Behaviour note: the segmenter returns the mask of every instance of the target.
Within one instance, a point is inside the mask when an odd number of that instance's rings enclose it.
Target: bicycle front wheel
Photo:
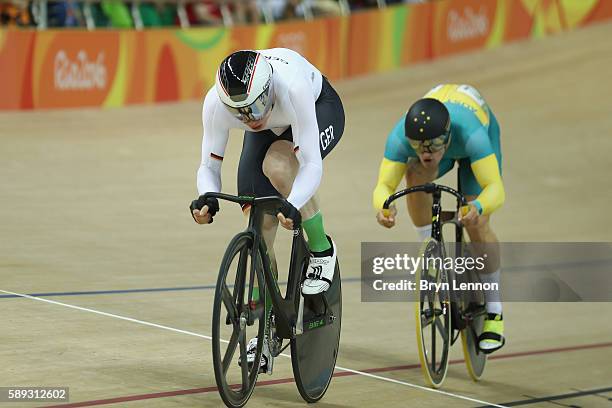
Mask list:
[[[450,287],[447,272],[439,261],[444,259],[444,251],[442,244],[432,238],[425,241],[421,250],[421,258],[423,262],[416,274],[417,297],[415,304],[416,335],[422,372],[428,385],[437,388],[441,386],[447,373],[450,347],[452,341],[451,332]],[[438,262],[427,262],[429,259],[438,260]]]
[[[259,364],[262,354],[265,323],[264,313],[265,305],[264,287],[261,257],[254,257],[259,260],[253,265],[254,256],[257,252],[253,245],[253,236],[246,232],[237,235],[230,243],[223,258],[220,268],[214,297],[212,339],[213,363],[216,382],[221,398],[228,407],[242,407],[248,400],[253,392],[259,371]],[[251,338],[258,340],[253,363],[247,363],[247,345]],[[249,299],[249,293],[259,293],[259,299]]]

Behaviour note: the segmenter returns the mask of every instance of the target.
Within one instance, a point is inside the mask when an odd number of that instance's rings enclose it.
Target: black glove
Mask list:
[[[217,198],[210,197],[206,198],[202,195],[197,199],[192,201],[190,208],[190,212],[195,221],[197,222],[193,214],[193,210],[201,210],[205,205],[208,206],[208,213],[211,217],[210,223],[214,222],[212,217],[219,211],[219,203]]]
[[[298,209],[293,206],[292,204],[285,200],[284,200],[283,204],[280,209],[280,211],[286,218],[290,218],[293,222],[294,229],[299,229],[301,225],[301,215]]]

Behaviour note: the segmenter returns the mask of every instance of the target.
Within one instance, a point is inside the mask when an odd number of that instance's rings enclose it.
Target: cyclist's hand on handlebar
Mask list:
[[[192,215],[195,221],[199,224],[207,224],[211,223],[213,219],[211,215],[208,211],[209,209],[207,205],[206,205],[200,210],[196,209],[192,211]]]
[[[395,224],[396,217],[397,213],[397,208],[392,204],[388,210],[380,210],[376,215],[377,222],[381,225],[387,228],[392,228]]]
[[[470,203],[470,204],[461,208],[459,220],[464,225],[462,226],[468,227],[476,225],[478,223],[479,215],[477,207]]]
[[[213,217],[219,209],[218,199],[214,198],[208,198],[204,199],[204,196],[200,196],[197,200],[192,201],[190,208],[192,216],[195,222],[199,224],[208,224],[213,222]]]
[[[286,200],[278,213],[277,217],[281,225],[286,229],[290,230],[299,229],[301,222],[301,215],[298,209],[293,206],[292,204],[287,201]]]
[[[277,215],[277,217],[280,223],[285,229],[289,230],[293,230],[294,228],[293,220],[289,218],[286,218],[280,211]]]

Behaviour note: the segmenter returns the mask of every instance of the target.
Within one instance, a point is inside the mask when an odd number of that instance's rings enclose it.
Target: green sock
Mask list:
[[[259,288],[254,286],[252,295],[252,299],[254,302],[258,302],[260,298],[259,293]]]
[[[331,248],[331,246],[326,236],[323,225],[323,218],[320,212],[317,212],[314,216],[307,220],[302,222],[302,226],[308,237],[308,245],[311,251],[316,252],[321,252]]]

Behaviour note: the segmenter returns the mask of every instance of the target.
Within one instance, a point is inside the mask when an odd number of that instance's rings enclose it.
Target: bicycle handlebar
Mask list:
[[[211,192],[207,192],[202,196],[204,199],[209,198],[216,198],[240,204],[239,205],[248,204],[252,206],[259,205],[271,204],[278,203],[279,208],[287,202],[284,198],[275,196],[259,197],[258,198],[249,196],[236,196],[228,194],[222,193]]]
[[[425,184],[408,188],[395,193],[388,197],[385,201],[383,205],[383,210],[388,210],[391,203],[397,199],[409,194],[417,192],[424,192],[429,194],[433,194],[437,192],[445,192],[455,196],[460,203],[462,207],[467,205],[467,201],[461,192],[446,186],[433,183],[427,183]]]

